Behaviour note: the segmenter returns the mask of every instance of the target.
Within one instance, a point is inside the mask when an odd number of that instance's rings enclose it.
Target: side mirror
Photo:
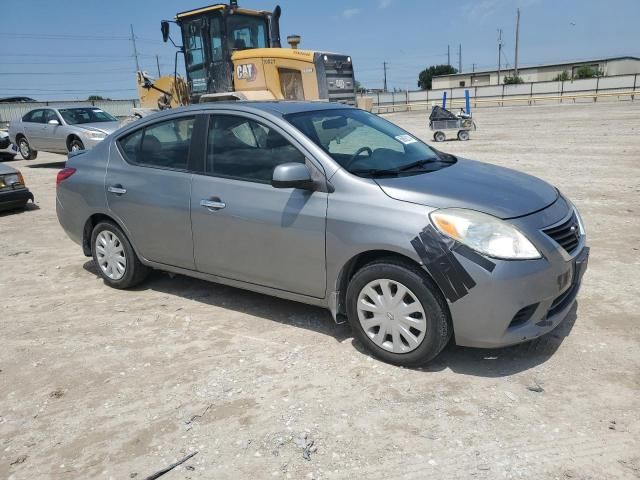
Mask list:
[[[166,43],[169,38],[169,31],[170,25],[169,27],[169,22],[165,20],[161,21],[161,29],[163,41],[164,42]]]
[[[47,124],[56,126],[60,125],[60,123],[57,119],[52,119],[47,122],[49,123]]]
[[[314,182],[311,177],[309,170],[305,164],[301,163],[292,162],[278,165],[274,168],[271,185],[275,188],[295,188],[299,189],[312,190],[314,186]]]

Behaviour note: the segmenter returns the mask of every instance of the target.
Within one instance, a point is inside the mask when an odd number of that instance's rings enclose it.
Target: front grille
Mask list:
[[[573,253],[580,243],[580,229],[577,217],[575,211],[568,220],[559,225],[549,228],[543,230],[543,232],[551,238],[569,253]]]
[[[318,78],[320,98],[328,100],[332,102],[338,102],[355,105],[356,101],[355,90],[354,69],[349,57],[343,55],[329,54],[324,54],[318,52],[314,60],[316,66]]]
[[[573,284],[564,292],[553,301],[551,306],[547,314],[547,318],[552,317],[560,312],[565,309],[568,305],[572,303],[577,295],[580,283],[575,278]]]

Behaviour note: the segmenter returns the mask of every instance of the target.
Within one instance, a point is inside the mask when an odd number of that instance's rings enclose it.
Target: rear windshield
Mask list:
[[[118,120],[114,117],[101,109],[88,107],[86,108],[58,109],[59,112],[67,124],[73,125],[80,124],[106,122],[117,122]]]
[[[373,114],[361,110],[348,108],[303,112],[284,116],[287,120],[326,152],[345,169],[358,176],[393,176],[410,175],[438,170],[456,161],[454,157],[435,151],[421,141],[399,127]]]

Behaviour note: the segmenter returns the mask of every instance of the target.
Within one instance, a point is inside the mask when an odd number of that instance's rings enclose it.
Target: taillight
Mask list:
[[[77,169],[68,167],[63,169],[58,172],[56,179],[56,185],[59,185],[60,183],[68,178],[73,175],[76,171],[76,170]]]

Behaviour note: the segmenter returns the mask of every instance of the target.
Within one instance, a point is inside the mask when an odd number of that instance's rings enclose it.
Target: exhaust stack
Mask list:
[[[280,31],[279,21],[281,14],[281,8],[278,4],[274,10],[271,16],[270,25],[271,48],[281,48]]]

